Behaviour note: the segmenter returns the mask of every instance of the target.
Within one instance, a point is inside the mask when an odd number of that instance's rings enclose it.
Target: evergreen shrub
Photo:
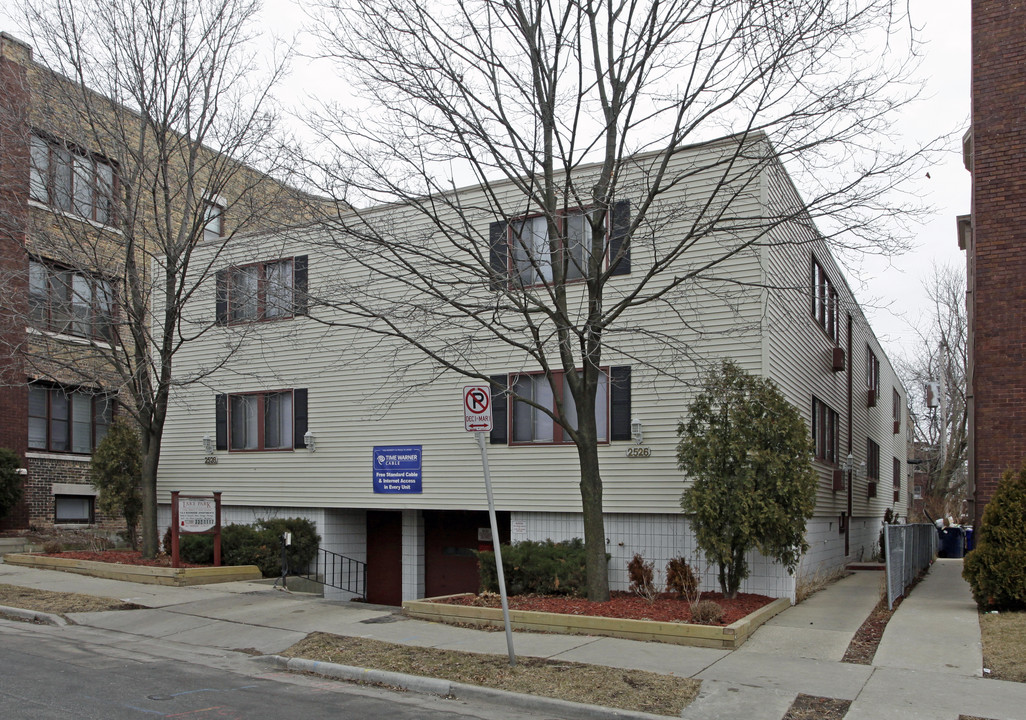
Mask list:
[[[18,455],[13,451],[7,448],[0,448],[0,520],[19,503],[23,493],[24,476],[17,472],[21,465]]]
[[[529,594],[558,594],[581,596],[586,595],[586,557],[584,543],[579,537],[568,541],[556,543],[550,540],[542,541],[525,541],[501,546],[504,572],[508,593],[512,595]],[[478,552],[480,584],[483,591],[499,592],[494,552]]]
[[[1016,610],[1026,609],[1026,464],[1017,472],[1010,470],[1005,473],[992,498],[987,504],[977,536],[976,547],[964,559],[963,576],[970,585],[974,599],[981,610],[999,609]]]

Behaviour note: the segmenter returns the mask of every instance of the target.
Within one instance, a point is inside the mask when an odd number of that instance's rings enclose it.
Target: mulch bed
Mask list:
[[[144,559],[140,551],[122,550],[109,550],[105,551],[67,551],[56,553],[41,553],[46,556],[110,563],[154,567],[171,567],[172,561],[171,557],[167,555],[159,555],[152,559]],[[179,566],[186,568],[206,567],[206,565],[189,563],[182,561]]]
[[[904,594],[895,599],[892,610],[888,610],[886,597],[882,598],[871,613],[856,632],[841,661],[853,664],[871,665],[887,624],[904,599],[921,580],[925,574],[925,570],[910,583]]]
[[[881,600],[856,632],[851,641],[843,657],[842,662],[854,664],[871,665],[887,624],[900,603],[901,597],[895,602],[894,609],[888,611],[886,599]]]
[[[626,592],[612,592],[609,602],[595,602],[582,598],[565,596],[521,595],[508,597],[510,610],[523,610],[575,615],[688,623],[692,622],[689,603],[672,594],[664,593],[650,599]],[[736,598],[727,600],[718,592],[707,592],[702,594],[702,600],[712,600],[721,606],[724,612],[723,616],[715,625],[727,626],[772,602],[774,598],[762,595],[739,593]],[[457,596],[434,601],[456,605],[501,608],[500,596],[496,594]]]
[[[846,714],[852,702],[851,700],[812,696],[803,694],[799,694],[782,720],[842,720]]]

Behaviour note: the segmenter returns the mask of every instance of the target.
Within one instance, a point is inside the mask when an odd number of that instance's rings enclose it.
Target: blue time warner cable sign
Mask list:
[[[394,494],[422,492],[422,445],[409,445],[405,446],[373,446],[373,489],[375,493],[387,493]]]

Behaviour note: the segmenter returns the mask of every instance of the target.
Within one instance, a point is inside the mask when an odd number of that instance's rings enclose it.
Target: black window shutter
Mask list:
[[[490,444],[508,444],[508,397],[507,393],[508,383],[507,374],[490,376],[491,387],[492,409],[493,427],[490,434]]]
[[[293,416],[294,438],[294,448],[299,449],[306,448],[305,435],[308,429],[308,411],[307,407],[308,395],[308,389],[293,389]]]
[[[215,323],[222,325],[227,324],[228,320],[228,270],[220,270],[216,272],[215,280],[216,286],[215,313]]]
[[[294,315],[304,315],[308,314],[308,255],[303,255],[294,257],[294,296],[293,301]]]
[[[611,265],[611,275],[625,275],[631,273],[630,252],[630,244],[624,247],[631,221],[631,208],[629,200],[619,200],[613,206],[609,253],[609,261]],[[620,252],[623,247],[624,253],[617,263],[616,257]]]
[[[491,290],[499,290],[505,288],[509,281],[509,269],[508,265],[509,259],[508,224],[504,221],[491,222],[489,229],[490,267],[492,272],[490,283]]]
[[[611,414],[610,423],[610,439],[614,441],[631,440],[631,366],[619,366],[610,368],[610,410]]]
[[[215,408],[216,426],[215,435],[216,437],[215,446],[217,450],[228,450],[228,394],[218,394],[215,399]]]

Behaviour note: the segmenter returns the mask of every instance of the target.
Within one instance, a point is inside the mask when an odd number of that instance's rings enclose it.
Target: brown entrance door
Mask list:
[[[367,526],[367,602],[376,604],[400,606],[402,602],[402,513],[393,511],[368,511],[366,520]]]
[[[478,564],[475,551],[492,549],[492,544],[479,539],[479,530],[487,530],[490,526],[488,513],[479,511],[424,511],[425,543],[425,594],[431,597],[467,592],[476,593],[479,588]],[[501,542],[509,544],[509,512],[498,512],[497,517]]]

